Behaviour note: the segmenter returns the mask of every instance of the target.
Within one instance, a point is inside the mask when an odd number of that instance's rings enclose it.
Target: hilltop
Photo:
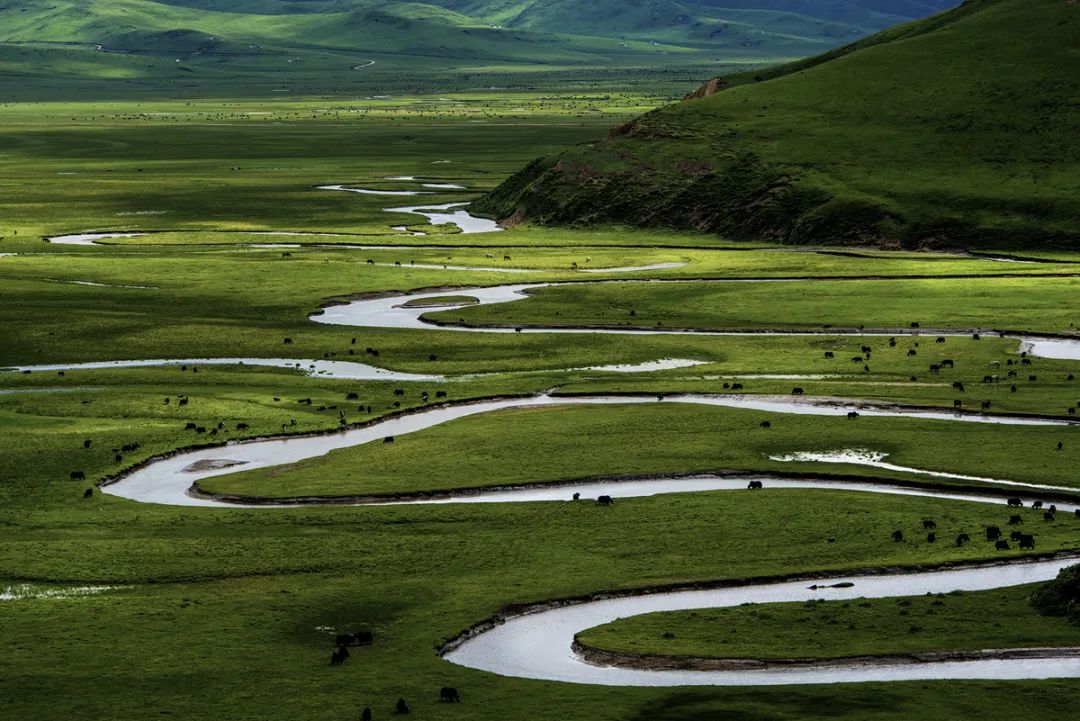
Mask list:
[[[918,22],[904,24],[820,56],[763,71],[718,77],[685,101],[656,110],[611,131],[607,138],[537,160],[473,206],[479,212],[526,222],[660,226],[791,243],[870,243],[910,247],[1051,244],[1076,246],[1080,236],[1080,78],[1075,40],[1080,34],[1080,5],[1066,0],[970,0],[960,7]]]
[[[0,73],[9,92],[30,85],[57,91],[68,83],[84,92],[97,85],[175,92],[194,87],[238,88],[244,91],[284,87],[295,92],[324,93],[396,83],[413,89],[438,86],[439,77],[474,73],[486,75],[614,69],[630,70],[639,80],[663,69],[690,69],[698,79],[720,69],[759,66],[812,55],[906,19],[925,15],[953,0],[906,0],[895,5],[877,0],[595,0],[431,0],[427,3],[349,0],[0,0]]]

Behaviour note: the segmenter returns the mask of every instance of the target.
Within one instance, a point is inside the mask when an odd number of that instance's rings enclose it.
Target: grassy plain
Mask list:
[[[685,284],[629,283],[537,289],[527,302],[480,307],[456,313],[449,311],[429,314],[434,319],[465,318],[470,324],[547,325],[555,317],[560,325],[725,329],[789,328],[822,331],[831,327],[909,330],[914,322],[927,329],[1020,330],[1058,333],[1075,331],[1078,318],[1070,302],[1080,284],[1080,277],[981,277],[954,279],[852,280],[837,281],[823,280],[807,283],[693,283]]]
[[[649,93],[597,100],[480,93],[456,98],[228,103],[173,102],[13,105],[0,108],[2,210],[0,256],[0,365],[164,357],[277,357],[372,361],[390,369],[453,376],[445,384],[336,381],[278,369],[223,367],[0,372],[0,581],[55,589],[88,583],[118,587],[97,596],[0,601],[7,653],[0,655],[0,715],[15,718],[127,719],[149,713],[193,719],[349,719],[370,704],[380,719],[404,696],[418,717],[434,719],[743,719],[1039,719],[1079,713],[1076,681],[910,683],[785,688],[613,689],[515,679],[459,668],[437,658],[435,645],[506,604],[652,584],[1002,557],[984,544],[890,543],[887,534],[933,515],[948,529],[1000,522],[1005,507],[826,491],[679,495],[620,501],[613,510],[571,503],[391,508],[199,509],[135,503],[100,493],[83,500],[87,484],[160,453],[200,442],[185,423],[224,423],[230,438],[335,428],[346,394],[356,392],[366,411],[347,410],[350,423],[421,405],[421,390],[443,389],[452,401],[560,387],[575,391],[722,391],[733,375],[835,373],[843,377],[815,380],[741,379],[748,393],[787,393],[798,383],[810,393],[951,406],[953,379],[977,384],[991,362],[1017,358],[1015,341],[955,339],[913,358],[885,350],[886,338],[548,335],[357,329],[310,324],[307,315],[328,299],[425,287],[463,287],[509,282],[596,279],[571,268],[686,262],[663,278],[893,274],[896,298],[911,292],[906,275],[964,275],[939,282],[955,294],[933,317],[946,325],[964,325],[964,299],[1001,272],[1058,272],[1059,264],[1022,265],[930,254],[843,256],[759,251],[708,235],[522,228],[491,235],[402,236],[391,225],[425,226],[420,218],[382,212],[406,200],[314,190],[327,183],[409,190],[399,175],[467,185],[470,191],[425,196],[434,203],[469,199],[539,152],[593,135],[655,100]],[[250,482],[262,491],[303,483],[337,493],[357,488],[393,490],[618,473],[728,468],[796,469],[761,458],[771,450],[812,450],[855,444],[891,452],[898,463],[1074,484],[1075,431],[863,418],[857,422],[774,415],[772,434],[757,427],[766,414],[668,405],[520,412],[463,421],[402,438],[391,448],[360,448]],[[1067,377],[1076,363],[1036,360],[1039,382],[970,389],[964,401],[988,398],[999,409],[1059,415],[1077,400]],[[697,368],[625,376],[568,369],[669,357],[707,360]],[[374,628],[377,642],[339,669],[328,667],[331,630]],[[168,230],[93,247],[44,244],[40,236],[91,230]],[[234,242],[462,245],[448,249],[234,248]],[[1040,550],[1077,548],[1080,521],[1039,525]],[[398,260],[536,269],[527,275],[394,267]],[[759,296],[762,318],[782,326],[796,317],[766,310],[794,301],[781,284],[771,284],[778,297]],[[957,360],[957,368],[933,377],[923,368],[941,350]],[[251,230],[342,232],[346,237],[250,236]],[[870,372],[849,362],[863,342],[874,347]],[[658,314],[690,313],[659,294],[648,305]],[[462,705],[437,703],[442,684],[460,688]],[[1051,307],[1033,311],[1023,325],[1059,322]],[[111,449],[134,441],[142,446],[117,462]],[[594,286],[574,286],[584,304],[597,296]],[[505,313],[528,312],[535,299],[507,306]],[[87,287],[73,280],[153,288]],[[1005,280],[1035,290],[1042,280]],[[68,480],[72,470],[85,470],[88,482]]]

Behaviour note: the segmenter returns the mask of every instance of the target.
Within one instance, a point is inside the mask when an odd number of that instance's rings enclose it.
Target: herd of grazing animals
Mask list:
[[[184,426],[184,431],[192,431],[199,435],[219,436],[230,432],[223,420],[214,424],[202,425],[193,421],[187,421]],[[124,462],[124,454],[141,450],[141,443],[133,442],[112,449],[113,459],[117,464]],[[85,481],[87,477],[85,470],[74,470],[69,473],[69,480]],[[249,422],[236,422],[235,429],[240,432],[246,432],[252,430]],[[286,423],[281,423],[281,430],[284,432],[296,427],[299,421],[291,419]],[[185,395],[177,395],[176,406],[189,406],[190,398]],[[339,410],[339,427],[346,427],[348,423],[344,410]],[[421,391],[419,395],[422,403],[430,403],[431,397],[428,391]],[[85,450],[91,450],[94,446],[93,439],[84,439],[81,446]],[[373,406],[357,405],[357,412],[371,414]],[[338,409],[337,405],[321,405],[315,410],[319,412]],[[359,394],[355,392],[348,392],[345,400],[352,401],[359,401]],[[84,499],[93,498],[94,488],[85,488],[83,495]],[[302,405],[313,406],[312,398],[303,398],[296,401]],[[444,399],[448,397],[447,391],[435,391],[435,399]],[[407,392],[403,389],[394,389],[393,394],[398,397],[404,397]],[[164,405],[172,405],[172,397],[164,397]],[[384,443],[393,443],[394,438],[390,436],[384,439]],[[398,409],[401,405],[400,401],[395,401],[391,407]],[[378,356],[378,350],[369,348],[368,352]],[[185,372],[190,367],[181,364],[180,369]],[[274,402],[281,402],[281,397],[273,397]],[[192,365],[191,370],[196,373],[198,369]],[[286,343],[292,343],[291,339],[286,338]]]
[[[330,657],[330,666],[342,666],[352,657],[351,649],[369,646],[374,643],[374,635],[370,630],[339,634],[334,639],[335,647]],[[1013,529],[1006,540],[1000,526],[986,526],[985,540],[994,544],[996,550],[1010,550],[1010,542],[1016,543],[1021,550],[1035,550],[1035,535]],[[223,421],[209,428],[194,422],[186,422],[185,430],[213,436],[229,432]],[[921,523],[928,543],[936,543],[938,539],[938,523],[932,519],[923,519]],[[457,688],[445,686],[439,690],[439,702],[460,703],[462,698]],[[140,450],[140,443],[134,442],[112,449],[117,463],[122,462],[123,455]],[[937,374],[946,369],[955,369],[954,359],[945,359],[929,366],[929,372]],[[865,362],[873,358],[870,346],[861,346],[861,355],[852,357],[852,362],[864,363],[864,370],[870,371]],[[412,711],[405,699],[399,697],[394,705],[394,713],[402,716]],[[1057,507],[1051,505],[1043,511],[1043,519],[1049,523],[1056,519]],[[955,536],[955,545],[959,547],[971,542],[970,536],[962,530]],[[599,495],[594,503],[599,506],[613,506],[615,500],[609,495]],[[1010,514],[1007,526],[1025,525],[1022,514]],[[361,721],[374,721],[371,707],[364,707],[360,714]],[[83,469],[70,472],[70,480],[85,481],[87,477]],[[897,529],[891,535],[893,542],[902,543],[905,538],[903,529]],[[1025,505],[1020,498],[1008,498],[1008,508],[1021,508]],[[750,490],[761,490],[764,486],[761,480],[751,480],[746,487]],[[955,380],[951,389],[961,393],[966,392],[965,383]],[[359,402],[360,394],[354,391],[346,394],[345,401]],[[234,424],[237,431],[251,431],[250,423],[241,422]],[[176,406],[189,406],[188,396],[176,396]],[[996,374],[982,377],[985,384],[997,383],[1000,379]],[[399,398],[407,396],[404,388],[393,389],[393,396]],[[792,396],[802,396],[807,392],[801,387],[793,387]],[[82,444],[85,450],[93,449],[93,439],[85,439]],[[859,412],[852,411],[846,414],[849,421],[860,418]],[[318,406],[319,411],[338,410],[336,405]],[[1043,502],[1036,501],[1031,504],[1032,510],[1043,510]],[[1019,363],[1024,366],[1031,366],[1031,360],[1024,354]],[[760,423],[760,429],[772,429],[772,422],[767,420]],[[983,400],[980,407],[984,411],[991,409],[991,401]],[[357,406],[359,412],[372,413],[372,406]],[[379,356],[379,350],[368,347],[365,352],[375,357]],[[312,398],[298,400],[301,405],[313,406]],[[92,498],[94,488],[85,488],[84,498]],[[430,395],[425,391],[419,394],[424,403],[429,402]],[[298,425],[293,418],[288,424],[282,424],[282,430]],[[825,351],[825,360],[835,359],[834,351]],[[910,357],[918,356],[918,351],[911,347],[906,354]],[[438,399],[447,397],[446,391],[437,391],[434,396]],[[383,444],[394,444],[394,436],[383,438]],[[742,384],[737,383],[730,386],[731,390],[743,390]],[[340,411],[341,426],[346,424],[345,411]],[[962,402],[955,399],[953,408],[961,408]],[[937,337],[935,343],[946,343],[945,337]],[[1068,415],[1076,415],[1076,408],[1068,408]],[[894,338],[889,341],[890,348],[898,345]],[[1009,371],[1009,378],[1017,378],[1016,371]],[[1037,382],[1037,375],[1028,376],[1030,382]],[[163,404],[171,405],[173,399],[166,397]],[[580,500],[580,493],[573,493],[573,500]],[[292,344],[292,338],[286,337],[283,343]],[[1080,520],[1080,508],[1073,514]],[[394,401],[394,407],[400,407],[400,401]],[[1061,450],[1064,445],[1059,442],[1056,449]],[[199,369],[192,367],[190,372],[197,373]],[[972,339],[980,340],[976,333]],[[1011,358],[1007,365],[1014,365]]]
[[[368,629],[355,632],[348,632],[336,635],[335,640],[336,649],[331,653],[330,666],[342,666],[351,656],[349,647],[358,647],[369,646],[374,643],[374,633]],[[460,703],[462,699],[460,693],[456,687],[444,686],[439,689],[439,702]],[[411,709],[407,701],[403,698],[399,698],[394,705],[394,713],[400,715],[409,714]],[[360,721],[373,721],[373,713],[371,707],[367,706],[360,711]]]
[[[995,542],[995,550],[1010,550],[1009,541],[1016,542],[1021,550],[1035,550],[1035,534],[1026,534],[1018,530],[1012,531],[1008,539],[1004,539],[1004,534],[999,526],[987,526],[985,530],[985,537],[988,542]],[[936,541],[936,533],[937,523],[932,519],[924,519],[922,522],[923,530],[931,530],[926,540],[931,543]],[[1043,519],[1048,522],[1056,521],[1057,506],[1052,503],[1043,513]],[[1024,520],[1021,514],[1011,514],[1007,523],[1010,526],[1024,525]],[[1010,508],[1023,508],[1023,501],[1019,497],[1007,498],[1006,505]],[[965,532],[961,531],[956,538],[956,546],[962,546],[970,541],[970,536]],[[904,535],[903,530],[897,529],[891,535],[893,542],[899,543],[904,541]],[[1044,502],[1036,500],[1031,503],[1032,510],[1043,510]],[[1074,516],[1080,521],[1080,507],[1074,511]]]

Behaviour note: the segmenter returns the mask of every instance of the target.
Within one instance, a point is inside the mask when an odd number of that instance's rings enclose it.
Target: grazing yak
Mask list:
[[[1026,549],[1035,550],[1035,540],[1033,535],[1029,534],[1022,534],[1018,540],[1020,549]]]
[[[932,529],[936,529],[936,522],[931,519],[924,519],[922,522],[923,528],[928,530]]]
[[[751,480],[748,484],[747,488],[750,490],[761,490],[763,487],[763,482],[759,480]]]
[[[614,502],[613,498],[609,495],[600,495],[596,500],[596,505],[607,506],[611,506]]]
[[[898,543],[903,541],[903,534],[902,530],[895,530],[892,534],[892,538],[894,542]]]
[[[70,480],[85,480],[86,476],[84,471],[78,470],[80,471],[74,471],[69,474]]]
[[[956,538],[956,546],[960,547],[961,546],[970,541],[970,537],[966,532],[961,532]]]
[[[989,541],[995,541],[1001,538],[1001,532],[999,526],[986,526],[986,539]]]
[[[1011,515],[1008,522],[1008,525],[1020,525],[1024,523],[1023,519],[1021,515]]]
[[[94,493],[93,488],[87,488],[84,492],[83,499],[87,499],[92,497]]]
[[[461,700],[460,695],[457,689],[453,687],[445,687],[445,686],[440,689],[440,702],[460,702]]]
[[[1007,505],[1011,507],[1023,507],[1023,501],[1018,497],[1013,497],[1008,499],[1007,500]]]
[[[997,550],[1010,550],[1009,542],[1003,539],[996,541],[995,548]]]
[[[330,662],[332,666],[338,666],[343,664],[349,657],[349,651],[344,647],[340,647],[332,653]]]
[[[410,714],[410,709],[407,703],[403,698],[399,698],[396,703],[395,708],[395,712],[398,714]]]

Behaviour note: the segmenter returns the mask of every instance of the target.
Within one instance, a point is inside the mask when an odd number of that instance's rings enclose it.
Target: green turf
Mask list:
[[[647,614],[593,628],[578,635],[578,641],[589,647],[631,654],[674,656],[770,659],[825,659],[865,655],[904,654],[949,651],[977,651],[991,649],[1068,647],[1080,644],[1080,628],[1063,618],[1039,615],[1029,602],[1034,586],[1020,586],[1001,590],[853,601],[813,601],[802,604],[749,604],[732,608]]]
[[[308,315],[329,299],[436,287],[455,297],[480,284],[633,278],[889,276],[875,294],[801,299],[783,283],[755,296],[752,318],[775,325],[845,317],[853,298],[880,320],[918,309],[905,276],[934,275],[940,303],[927,318],[960,328],[986,284],[1031,307],[1021,327],[1063,327],[1066,282],[1036,276],[1072,272],[1076,254],[1055,251],[1033,266],[939,253],[781,253],[695,232],[518,228],[491,235],[444,233],[414,216],[383,213],[403,200],[315,190],[322,183],[409,190],[401,174],[470,188],[428,196],[433,203],[466,200],[496,185],[528,158],[592,136],[677,94],[689,78],[595,74],[587,85],[555,69],[527,92],[474,90],[499,83],[495,70],[436,97],[399,91],[416,77],[405,72],[390,99],[367,90],[346,96],[235,100],[186,99],[199,88],[174,89],[173,100],[130,100],[144,90],[125,82],[127,99],[0,106],[0,237],[0,264],[0,365],[200,356],[357,360],[396,370],[449,375],[445,384],[336,381],[280,369],[211,366],[0,374],[0,587],[30,585],[19,600],[0,601],[0,716],[16,718],[128,719],[149,714],[189,719],[355,718],[369,704],[381,720],[405,696],[419,719],[851,719],[1055,719],[1077,714],[1076,681],[937,682],[772,688],[618,689],[515,679],[457,667],[437,657],[435,646],[504,605],[656,584],[1015,557],[976,542],[963,549],[921,541],[921,518],[936,516],[943,533],[1004,521],[1005,506],[822,491],[725,492],[619,500],[613,509],[569,503],[380,508],[196,509],[138,503],[84,490],[95,481],[163,452],[219,440],[337,429],[341,409],[352,424],[423,405],[421,391],[446,390],[449,402],[553,389],[577,392],[723,392],[739,381],[748,393],[834,395],[939,407],[993,400],[992,411],[1062,415],[1074,402],[1072,362],[1035,360],[1036,382],[981,384],[982,375],[1017,359],[1018,343],[1005,339],[922,341],[917,357],[887,350],[887,338],[549,335],[355,329],[311,324]],[[848,468],[772,463],[762,453],[828,449],[849,443],[890,452],[897,463],[1074,485],[1075,430],[862,418],[856,421],[773,415],[769,432],[758,427],[763,413],[667,405],[514,412],[461,421],[288,469],[257,484],[305,483],[333,494],[353,489],[390,491],[639,472],[680,472],[723,467],[890,476]],[[729,322],[711,285],[679,298],[658,292],[636,296],[641,313]],[[378,641],[338,669],[329,668],[330,631],[372,627]],[[96,229],[166,231],[95,247],[47,245],[40,236]],[[1076,549],[1080,524],[1070,517],[1048,523],[1029,513],[1041,550]],[[705,366],[628,375],[576,369],[661,358],[696,358]],[[542,297],[504,307],[505,317],[563,324],[566,290],[551,290],[550,318],[532,310]],[[450,249],[237,248],[246,243],[450,245]],[[575,286],[586,319],[619,307],[606,286]],[[578,269],[674,262],[686,266],[641,274],[584,275]],[[529,275],[417,269],[411,262],[535,269]],[[88,584],[117,586],[99,595],[36,599],[33,592]],[[264,236],[244,231],[343,232],[343,237]],[[759,373],[837,375],[803,380],[733,378]],[[443,684],[461,689],[462,705],[437,703]],[[188,421],[223,428],[215,439],[184,430]],[[926,366],[941,354],[958,367],[933,375]],[[53,97],[70,85],[52,75],[41,79]],[[438,235],[424,239],[389,230],[395,224]],[[849,360],[872,345],[870,371]],[[897,526],[913,530],[906,544],[888,540]],[[881,298],[903,298],[897,312],[881,306]],[[1044,284],[1061,302],[1038,303]],[[117,462],[112,448],[139,442]],[[73,281],[151,288],[80,286]]]

